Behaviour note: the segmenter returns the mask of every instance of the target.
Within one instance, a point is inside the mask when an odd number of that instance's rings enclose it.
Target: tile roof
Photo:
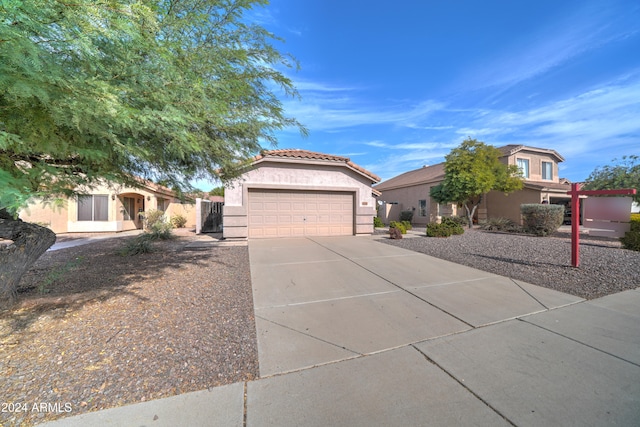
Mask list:
[[[509,156],[515,154],[520,151],[533,151],[533,152],[550,154],[556,157],[559,162],[563,162],[564,158],[555,150],[551,149],[540,148],[522,145],[510,144],[497,148],[502,152],[504,156]]]
[[[275,157],[305,160],[317,160],[344,163],[351,168],[368,177],[374,182],[380,182],[380,177],[354,163],[347,157],[333,155],[315,152],[299,149],[278,149],[276,150],[264,150],[258,155],[254,157],[253,163],[271,157],[271,158]]]
[[[385,181],[373,187],[379,191],[380,191],[420,184],[440,181],[440,180],[444,179],[444,162],[430,166],[424,166],[421,168],[407,172]]]

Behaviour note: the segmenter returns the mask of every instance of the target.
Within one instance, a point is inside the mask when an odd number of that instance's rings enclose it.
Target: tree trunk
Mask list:
[[[25,273],[45,251],[55,243],[56,239],[55,233],[49,229],[14,218],[4,209],[0,209],[0,239],[6,239],[10,240],[9,244],[0,244],[0,307],[8,307],[16,302],[18,284]]]
[[[478,199],[477,203],[473,204],[472,208],[470,210],[467,203],[464,204],[467,215],[468,223],[468,227],[470,230],[473,226],[473,217],[479,205],[481,204],[483,196],[481,194]]]

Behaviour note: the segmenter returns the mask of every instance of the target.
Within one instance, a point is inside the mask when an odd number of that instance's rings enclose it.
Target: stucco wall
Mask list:
[[[425,225],[431,222],[435,222],[439,212],[438,205],[429,195],[431,187],[437,185],[437,182],[432,184],[423,184],[388,190],[383,191],[378,200],[388,203],[399,203],[393,206],[389,212],[386,222],[399,220],[400,212],[406,210],[414,212],[412,223],[418,225]],[[419,200],[427,200],[427,216],[420,216]],[[451,212],[453,210],[449,205],[447,212]]]
[[[356,234],[371,234],[373,230],[373,217],[375,213],[375,200],[372,195],[371,185],[365,177],[345,167],[318,162],[310,164],[298,163],[274,162],[264,161],[225,188],[225,204],[223,212],[223,233],[225,238],[246,238],[248,234],[248,223],[246,202],[249,188],[276,188],[286,190],[309,190],[348,191],[354,193],[355,199],[354,211],[355,215],[354,229]]]
[[[68,205],[67,201],[63,201],[60,205],[57,206],[50,203],[42,203],[40,200],[31,204],[26,208],[20,211],[19,216],[23,221],[34,223],[48,227],[55,233],[63,233],[67,232],[68,214]]]
[[[520,205],[532,203],[534,204],[542,202],[541,195],[539,191],[526,188],[506,195],[503,192],[493,191],[487,194],[486,198],[487,218],[507,218],[519,224],[521,223]]]
[[[505,158],[508,165],[517,165],[517,159],[525,159],[529,160],[530,175],[526,180],[539,182],[542,181],[559,183],[559,172],[557,160],[554,156],[540,153],[528,152],[525,149],[511,156]],[[553,166],[553,176],[551,180],[543,180],[542,175],[542,162],[550,162]]]

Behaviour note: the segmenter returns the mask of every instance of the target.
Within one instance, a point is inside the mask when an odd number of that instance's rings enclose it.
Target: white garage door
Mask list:
[[[256,190],[249,190],[249,238],[256,238],[316,236],[353,235],[354,220],[353,209],[353,193],[343,192],[317,191]]]

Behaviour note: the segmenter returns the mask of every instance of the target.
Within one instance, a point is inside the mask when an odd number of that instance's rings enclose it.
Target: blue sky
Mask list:
[[[295,83],[302,97],[298,100],[283,98],[285,110],[308,128],[311,134],[304,139],[294,128],[278,132],[278,148],[298,148],[350,157],[354,162],[386,179],[419,167],[444,161],[444,156],[468,136],[496,146],[516,143],[557,150],[567,160],[561,164],[560,176],[577,182],[585,179],[594,168],[627,154],[640,154],[640,3],[635,0],[564,1],[462,0],[402,0],[394,2],[375,0],[272,0],[268,6],[251,11],[249,18],[286,40],[274,45],[281,51],[290,53],[300,61],[301,70],[282,69]]]

